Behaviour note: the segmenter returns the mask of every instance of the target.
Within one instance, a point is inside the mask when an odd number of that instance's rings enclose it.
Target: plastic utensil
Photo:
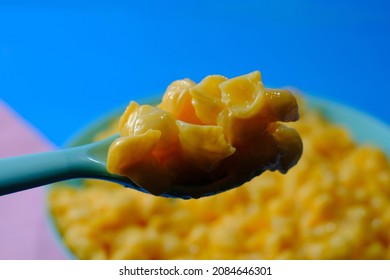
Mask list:
[[[101,179],[115,182],[138,191],[147,192],[126,177],[117,176],[109,173],[106,168],[106,160],[108,148],[114,139],[119,136],[115,135],[101,141],[85,145],[49,152],[0,159],[0,195],[8,194],[69,179],[82,178],[90,178]]]
[[[113,140],[119,136],[115,135],[98,142],[64,149],[55,151],[0,159],[0,195],[4,195],[37,187],[61,181],[72,179],[89,178],[106,180],[117,183],[129,188],[146,193],[150,193],[136,184],[127,177],[115,175],[108,172],[106,168],[106,162],[108,149]],[[180,186],[176,185],[172,187],[172,191],[163,194],[160,196],[174,198],[189,199],[194,197],[198,198],[204,196],[214,195],[223,191],[238,186],[226,186],[226,188],[205,186]],[[196,195],[192,194],[196,188]]]

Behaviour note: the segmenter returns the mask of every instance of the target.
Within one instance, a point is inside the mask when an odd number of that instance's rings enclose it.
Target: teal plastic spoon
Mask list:
[[[70,179],[83,178],[91,178],[108,180],[139,191],[147,192],[126,177],[114,175],[109,173],[106,168],[106,161],[108,149],[113,140],[119,136],[115,135],[101,141],[81,146],[59,150],[48,152],[0,159],[0,195],[4,195]]]
[[[48,152],[0,159],[0,196],[41,186],[65,180],[86,178],[107,180],[141,192],[150,194],[149,192],[126,177],[115,175],[108,172],[106,167],[107,161],[107,155],[109,146],[118,135],[114,135],[101,141],[89,144]],[[213,184],[202,186],[197,185],[191,186],[184,186],[174,185],[170,192],[159,195],[165,197],[187,199],[200,197],[214,195],[226,190],[239,186],[239,184],[228,184],[222,187],[216,183],[215,187]]]

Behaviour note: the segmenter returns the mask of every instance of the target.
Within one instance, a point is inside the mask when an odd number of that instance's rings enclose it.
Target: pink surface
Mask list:
[[[27,260],[34,259],[63,259],[65,258],[56,244],[45,218],[45,191],[44,187],[37,188],[8,195],[0,196],[0,259],[23,259]],[[54,149],[54,146],[37,131],[8,106],[0,100],[0,158],[46,151]]]

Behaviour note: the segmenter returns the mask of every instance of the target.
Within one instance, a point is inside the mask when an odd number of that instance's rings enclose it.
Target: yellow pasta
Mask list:
[[[84,259],[390,259],[390,164],[385,154],[376,147],[356,144],[344,128],[327,122],[319,114],[300,105],[301,121],[291,124],[300,134],[305,148],[300,162],[286,174],[267,171],[240,187],[218,195],[195,200],[179,200],[162,198],[141,193],[106,182],[86,180],[83,188],[75,189],[65,185],[56,185],[50,193],[49,202],[52,215],[65,242],[77,258]]]
[[[218,75],[207,76],[198,84],[188,79],[175,81],[167,89],[159,106],[143,105],[131,102],[120,119],[120,137],[113,142],[108,153],[107,168],[109,172],[127,177],[152,194],[159,195],[172,191],[184,194],[189,197],[198,198],[204,193],[219,192],[241,184],[266,170],[278,171],[285,173],[298,162],[302,152],[301,138],[295,129],[287,127],[280,122],[293,122],[299,119],[297,102],[293,94],[287,90],[265,89],[262,83],[260,73],[257,71],[231,79]]]

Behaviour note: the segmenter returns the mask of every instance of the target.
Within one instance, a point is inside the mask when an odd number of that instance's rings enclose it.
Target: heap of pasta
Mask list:
[[[297,163],[302,153],[302,141],[296,130],[281,123],[299,120],[298,105],[293,94],[288,90],[264,88],[260,72],[256,71],[245,75],[229,79],[220,75],[211,75],[206,77],[198,84],[188,79],[178,80],[169,85],[159,105],[140,105],[132,100],[119,121],[120,136],[110,146],[107,162],[108,172],[128,177],[151,194],[158,195],[168,192],[186,193],[190,197],[198,198],[206,193],[220,192],[240,185],[267,170],[285,173]]]

